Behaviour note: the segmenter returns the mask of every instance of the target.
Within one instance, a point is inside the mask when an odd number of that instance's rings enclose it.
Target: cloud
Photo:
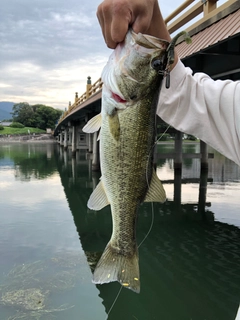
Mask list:
[[[94,0],[85,2],[73,0],[65,1],[61,0],[35,1],[24,0],[20,2],[12,1],[5,1],[1,4],[0,23],[0,39],[1,43],[0,60],[1,77],[0,94],[0,99],[17,102],[24,101],[31,103],[43,103],[57,107],[67,106],[68,102],[77,90],[80,94],[85,91],[86,79],[89,74],[95,82],[100,76],[103,66],[106,62],[109,52],[103,41],[100,28],[95,13],[99,1]]]

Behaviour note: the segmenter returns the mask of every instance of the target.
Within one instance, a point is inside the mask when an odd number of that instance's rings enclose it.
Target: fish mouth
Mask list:
[[[111,97],[118,103],[125,103],[128,101],[124,99],[117,94],[113,92],[111,92]]]

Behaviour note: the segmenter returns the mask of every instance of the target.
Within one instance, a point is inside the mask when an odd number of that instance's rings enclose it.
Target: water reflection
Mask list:
[[[14,174],[16,179],[22,181],[29,181],[32,179],[43,179],[53,174],[56,170],[55,158],[53,156],[53,149],[51,144],[46,144],[44,149],[41,144],[9,144],[11,145],[2,146],[0,149],[0,165],[4,165],[13,164],[15,172]]]
[[[141,282],[141,293],[137,295],[129,290],[123,289],[108,318],[116,320],[121,319],[128,319],[197,320],[234,320],[239,306],[240,288],[240,229],[235,226],[214,221],[214,213],[211,208],[211,203],[206,202],[208,176],[206,171],[202,171],[199,183],[196,183],[196,167],[198,168],[198,160],[193,159],[185,165],[185,170],[182,174],[186,179],[195,179],[190,182],[198,187],[198,201],[184,201],[183,202],[181,173],[169,170],[167,175],[167,164],[171,164],[171,160],[162,160],[158,163],[160,172],[166,174],[164,178],[169,185],[173,186],[173,197],[163,205],[153,204],[154,214],[152,212],[152,204],[144,203],[141,207],[138,219],[137,234],[139,244],[148,231],[154,215],[154,222],[152,230],[146,241],[139,247]],[[78,153],[76,161],[72,159],[71,155],[59,148],[59,152],[56,155],[60,176],[79,236],[82,247],[86,255],[91,268],[95,265],[111,236],[111,217],[109,208],[105,208],[99,212],[89,211],[86,207],[87,200],[98,181],[100,175],[90,171],[91,165],[90,161],[85,161],[85,153]],[[118,283],[97,286],[99,290],[107,314],[120,288]],[[212,163],[209,169],[211,182],[212,176],[218,175],[218,162],[222,163],[222,156],[217,155],[217,162]],[[229,171],[224,165],[224,172]],[[239,170],[234,177],[239,177]],[[226,194],[222,201],[227,201]],[[200,177],[200,166],[198,172]]]

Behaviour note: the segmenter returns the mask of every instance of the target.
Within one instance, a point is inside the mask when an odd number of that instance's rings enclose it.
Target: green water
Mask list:
[[[111,235],[111,220],[110,209],[106,208],[99,212],[94,212],[87,209],[86,202],[94,187],[98,182],[99,174],[91,172],[91,164],[86,158],[83,152],[77,154],[77,160],[72,159],[70,152],[64,152],[58,145],[48,144],[28,144],[16,145],[0,145],[0,320],[26,319],[93,320],[135,320],[159,319],[164,320],[235,320],[240,300],[240,208],[239,204],[240,184],[240,168],[235,164],[214,151],[214,159],[209,160],[209,168],[208,175],[200,170],[199,159],[185,159],[181,175],[173,170],[173,161],[169,159],[158,160],[157,173],[163,181],[169,200],[164,204],[142,204],[139,214],[137,230],[138,244],[145,237],[153,221],[152,231],[139,248],[141,283],[141,294],[136,294],[126,289],[122,289],[115,305],[111,307],[120,288],[118,283],[95,285],[91,282],[93,268]],[[20,302],[13,298],[13,293],[27,292],[28,289],[39,290],[42,295],[37,302],[41,308],[34,310],[28,310],[29,300],[35,298],[25,296]],[[198,144],[189,144],[184,146],[184,152],[196,152],[199,148]],[[158,147],[160,152],[170,153],[173,147],[170,143]],[[8,293],[12,299],[6,299]]]

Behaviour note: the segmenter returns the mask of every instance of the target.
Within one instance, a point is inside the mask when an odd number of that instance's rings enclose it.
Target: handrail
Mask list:
[[[186,1],[171,13],[165,20],[165,22],[166,24],[173,19],[180,13],[185,9],[192,3],[196,0],[186,0]]]
[[[219,6],[217,6],[217,0],[201,0],[197,1],[193,0],[187,0],[171,13],[165,20],[168,30],[170,34],[174,32],[196,17],[203,12],[203,17],[201,18],[186,29],[187,32],[197,27],[210,18],[216,15],[234,3],[238,2],[240,0],[225,0],[225,2]],[[195,2],[194,6],[192,4]],[[184,10],[188,8],[185,12]]]
[[[197,1],[191,0],[187,0],[165,19],[165,23],[167,24],[174,19],[176,19],[169,25],[167,25],[168,29],[168,30],[170,34],[177,30],[200,14],[203,13],[204,17],[206,17],[213,11],[217,8],[216,4],[218,0],[203,0]],[[183,12],[182,11],[189,7],[193,2],[197,2],[194,5],[190,7],[187,11]],[[182,13],[177,19],[176,17],[182,12]],[[226,2],[228,1],[230,0],[226,0]]]
[[[88,99],[93,95],[102,89],[103,83],[100,77],[94,84],[91,84],[91,79],[89,76],[86,88],[86,92],[84,93],[83,93],[79,98],[77,92],[75,97],[75,101],[72,105],[70,104],[69,103],[68,110],[66,110],[60,118],[58,122],[59,123],[68,115],[75,109]]]

